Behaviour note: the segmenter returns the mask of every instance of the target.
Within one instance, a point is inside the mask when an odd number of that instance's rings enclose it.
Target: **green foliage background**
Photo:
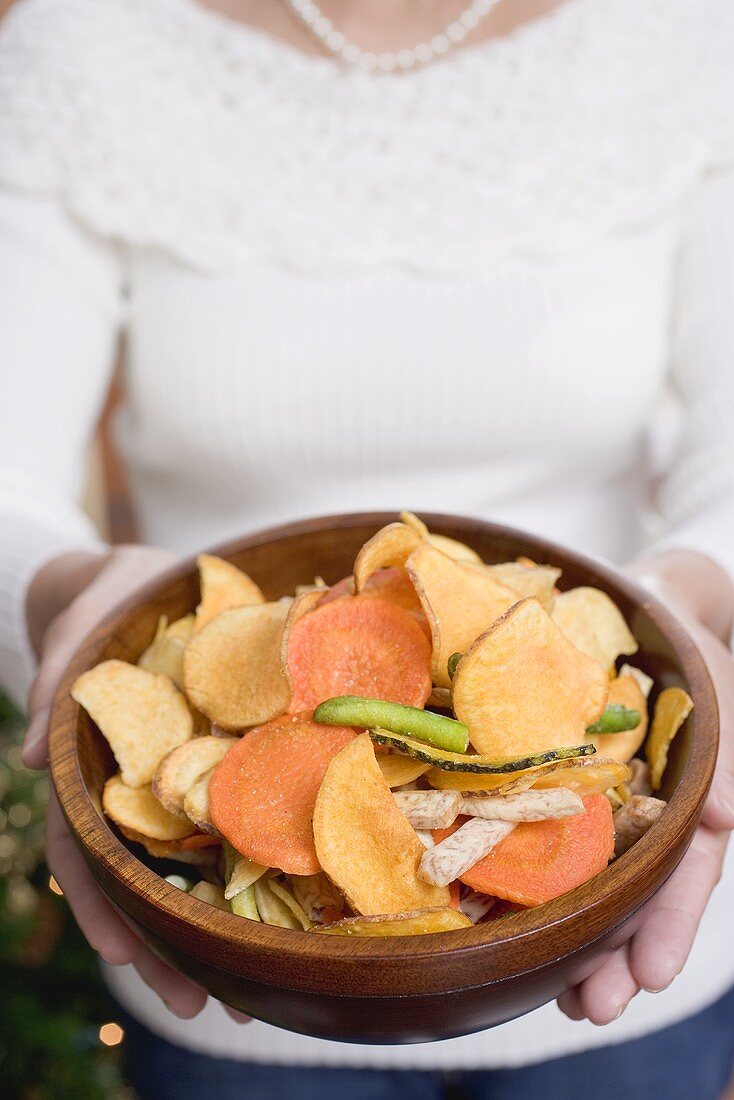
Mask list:
[[[100,978],[96,959],[75,925],[64,900],[49,890],[49,873],[44,861],[43,823],[48,787],[47,776],[24,769],[19,755],[24,722],[7,700],[0,694],[0,1083],[1,1100],[119,1100],[132,1094],[121,1084],[118,1049],[103,1047],[98,1036],[100,1025],[114,1019],[114,1007]]]

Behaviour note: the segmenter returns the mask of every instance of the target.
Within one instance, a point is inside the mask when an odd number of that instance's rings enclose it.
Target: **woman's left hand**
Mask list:
[[[720,878],[729,833],[734,827],[734,658],[720,638],[728,638],[734,611],[734,588],[728,576],[711,560],[693,552],[673,551],[628,567],[630,572],[672,609],[687,629],[702,654],[716,690],[720,716],[720,745],[714,780],[693,842],[674,874],[647,906],[643,922],[628,942],[605,956],[598,969],[581,983],[563,993],[557,1000],[562,1011],[573,1020],[587,1019],[600,1026],[617,1019],[640,989],[658,993],[669,986],[686,962],[711,893]]]

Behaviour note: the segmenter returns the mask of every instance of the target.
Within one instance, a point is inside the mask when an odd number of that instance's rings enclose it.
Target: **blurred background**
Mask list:
[[[61,893],[44,862],[44,815],[49,783],[45,773],[27,771],[20,760],[24,726],[23,717],[0,692],[0,1100],[133,1100],[134,1093],[123,1084],[120,1055],[125,1032],[115,1018],[115,1008],[99,975],[96,958],[77,929]],[[116,543],[135,540],[135,528],[124,471],[110,440],[108,427],[121,393],[117,378],[113,384],[90,451],[86,507],[103,536]],[[0,13],[9,6],[7,0],[0,0]]]

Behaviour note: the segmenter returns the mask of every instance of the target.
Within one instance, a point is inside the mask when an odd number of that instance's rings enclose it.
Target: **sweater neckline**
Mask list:
[[[565,29],[576,23],[586,8],[596,4],[606,7],[611,0],[565,0],[555,9],[517,26],[507,34],[490,38],[475,45],[453,50],[444,58],[399,74],[376,74],[345,66],[337,59],[329,56],[308,54],[273,34],[205,5],[199,0],[156,0],[217,39],[225,35],[231,48],[235,43],[243,51],[260,55],[269,54],[275,63],[287,63],[304,73],[322,77],[333,76],[377,83],[382,87],[388,84],[403,85],[431,77],[431,73],[461,71],[466,66],[513,54],[527,43]]]

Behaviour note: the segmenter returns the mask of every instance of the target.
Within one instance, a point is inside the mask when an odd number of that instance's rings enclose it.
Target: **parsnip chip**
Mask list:
[[[464,562],[457,562],[428,543],[417,548],[408,558],[406,566],[422,605],[431,630],[432,644],[432,672],[434,684],[440,687],[451,687],[448,671],[448,659],[455,652],[464,652],[495,620],[518,600],[518,594],[495,579],[483,569]]]
[[[225,898],[229,900],[255,883],[267,872],[267,868],[235,852],[234,854],[232,870],[226,885],[224,893]]]
[[[311,929],[320,934],[363,937],[368,936],[379,937],[405,936],[437,933],[451,931],[472,926],[472,921],[460,911],[450,907],[431,907],[410,912],[381,915],[352,917]]]
[[[212,555],[202,554],[197,559],[200,577],[201,601],[197,608],[194,632],[197,633],[222,611],[237,608],[265,603],[265,598],[260,589],[250,577],[231,563]]]
[[[272,878],[269,881],[270,890],[275,897],[282,901],[291,912],[304,932],[310,930],[313,924],[312,921],[290,890],[276,880]]]
[[[142,787],[150,783],[160,761],[168,752],[193,738],[193,721],[187,702],[168,676],[155,674],[119,660],[108,660],[82,674],[73,684],[70,694],[89,714],[108,742],[120,768],[124,782],[131,787]]]
[[[418,830],[446,828],[453,824],[459,812],[462,799],[459,792],[448,790],[417,790],[419,791],[397,792],[393,795],[397,805],[414,829]]]
[[[302,930],[302,925],[289,906],[274,892],[272,880],[265,875],[254,882],[255,899],[258,911],[262,922],[279,927]]]
[[[561,569],[547,565],[534,565],[528,566],[518,561],[491,565],[484,565],[484,569],[499,582],[518,593],[518,597],[536,597],[548,611],[553,605],[555,585],[561,574]]]
[[[595,659],[607,670],[613,667],[618,656],[634,654],[638,649],[638,645],[618,608],[606,593],[593,587],[578,587],[557,595],[551,616],[567,638],[582,652]]]
[[[629,709],[637,710],[641,716],[640,723],[632,729],[612,734],[598,734],[590,737],[600,756],[614,759],[625,763],[632,759],[644,741],[648,723],[647,702],[638,682],[633,676],[621,674],[610,681],[607,704],[621,705]]]
[[[104,787],[102,801],[104,812],[119,826],[156,840],[165,841],[177,840],[190,835],[194,832],[194,828],[189,820],[183,820],[164,809],[153,794],[149,786],[134,788],[126,785],[119,774],[109,778]]]
[[[390,788],[397,788],[414,781],[429,770],[430,765],[408,757],[392,754],[388,755],[379,755],[378,764],[385,780]]]
[[[212,822],[209,810],[209,783],[214,770],[213,766],[196,779],[186,793],[183,802],[183,810],[187,818],[201,831],[221,839],[221,835]]]
[[[187,695],[193,704],[213,722],[224,729],[234,731],[266,722],[286,711],[290,700],[290,690],[281,665],[281,643],[289,606],[276,602],[223,611],[191,639],[184,656],[184,676]]]
[[[661,787],[663,774],[667,763],[670,745],[693,708],[693,700],[682,688],[673,687],[662,690],[656,701],[650,733],[646,745],[646,756],[650,769],[650,779],[653,791],[657,790]]]
[[[228,903],[225,898],[221,888],[211,883],[202,880],[196,883],[189,892],[190,896],[225,911],[231,911]]]
[[[510,756],[583,743],[587,739],[586,728],[600,717],[605,705],[609,682],[605,668],[572,645],[535,598],[526,598],[515,605],[492,625],[468,650],[457,666],[452,685],[452,700],[457,719],[468,726],[471,743],[483,755]]]
[[[382,528],[364,544],[358,554],[354,564],[354,576],[356,592],[360,592],[373,574],[382,568],[392,566],[403,566],[412,552],[423,543],[423,538],[410,527],[403,523],[395,522]]]
[[[153,793],[164,808],[174,815],[183,813],[184,801],[186,795],[195,782],[218,763],[238,739],[230,737],[201,736],[185,743],[166,755],[160,763],[152,780],[151,786]]]
[[[568,817],[584,813],[584,805],[580,796],[567,788],[559,787],[546,790],[529,790],[500,796],[492,795],[481,797],[474,796],[466,797],[460,796],[457,808],[457,814],[491,820],[515,822],[538,821]]]
[[[433,707],[447,710],[451,708],[451,700],[450,689],[446,687],[438,687],[434,685],[431,694],[426,705],[429,707]]]
[[[515,828],[514,823],[505,821],[471,818],[453,833],[423,853],[418,874],[424,881],[440,886],[445,886],[457,879],[482,859]]]
[[[448,890],[422,883],[416,875],[423,848],[414,831],[397,806],[377,762],[369,735],[365,733],[355,738],[332,759],[316,799],[313,821],[314,839],[319,862],[356,913],[371,915],[449,904]]]
[[[168,675],[179,689],[183,690],[183,652],[194,631],[195,617],[192,613],[175,621],[169,625],[165,616],[160,618],[154,639],[138,659],[137,666],[151,673]]]

